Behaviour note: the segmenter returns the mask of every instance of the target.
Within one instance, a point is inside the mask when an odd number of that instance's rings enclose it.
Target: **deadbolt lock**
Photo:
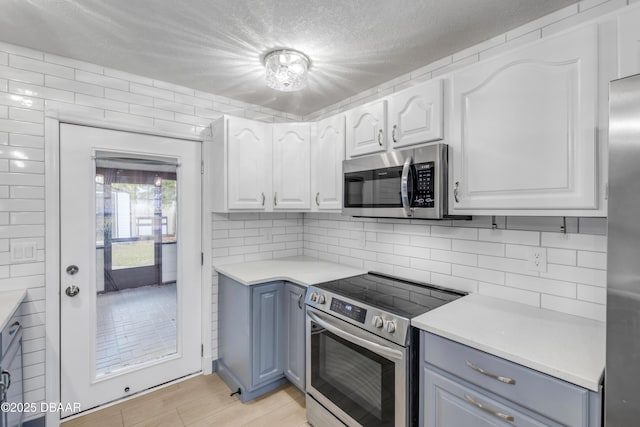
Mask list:
[[[66,269],[66,273],[73,276],[73,275],[77,274],[79,270],[78,266],[74,265],[69,265]]]

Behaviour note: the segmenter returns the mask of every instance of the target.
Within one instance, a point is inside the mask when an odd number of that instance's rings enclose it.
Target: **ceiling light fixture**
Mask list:
[[[286,92],[296,91],[305,88],[307,81],[307,75],[310,64],[309,58],[301,52],[289,49],[279,49],[267,53],[264,57],[265,74],[266,84],[273,89]]]

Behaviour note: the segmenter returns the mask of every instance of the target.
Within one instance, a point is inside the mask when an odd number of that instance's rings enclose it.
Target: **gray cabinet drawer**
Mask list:
[[[11,318],[7,323],[7,325],[0,333],[0,358],[4,355],[11,344],[17,333],[22,326],[20,318],[22,314],[22,305],[20,305],[14,313]]]
[[[506,360],[432,334],[423,332],[423,346],[424,361],[521,406],[543,414],[561,424],[572,426],[583,426],[589,422],[589,391]],[[504,381],[499,380],[493,376],[501,376]]]
[[[425,427],[442,427],[465,426],[484,427],[497,426],[542,427],[559,427],[561,426],[537,414],[534,414],[520,408],[516,405],[509,405],[495,399],[475,389],[466,386],[456,381],[454,377],[450,378],[446,375],[429,368],[424,368],[423,373],[426,400],[421,403],[425,406]]]

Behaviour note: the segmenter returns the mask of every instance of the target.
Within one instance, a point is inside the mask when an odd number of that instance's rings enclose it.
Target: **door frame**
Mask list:
[[[59,402],[61,393],[60,366],[61,335],[60,330],[60,123],[72,124],[119,131],[179,139],[203,143],[204,137],[163,131],[153,128],[111,122],[85,117],[77,114],[55,111],[45,111],[45,180],[46,184],[45,199],[45,354],[45,396],[43,400],[47,402]],[[202,352],[201,363],[202,373],[206,375],[211,374],[213,365],[211,320],[212,308],[211,222],[211,213],[206,210],[210,197],[202,185],[202,200],[201,249],[203,262],[201,271],[202,331]],[[60,426],[60,412],[46,412],[45,417],[46,426]],[[210,132],[209,128],[202,133]]]

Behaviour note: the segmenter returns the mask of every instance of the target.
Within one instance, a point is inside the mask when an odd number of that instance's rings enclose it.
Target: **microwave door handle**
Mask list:
[[[390,360],[403,360],[403,354],[399,351],[386,346],[375,343],[345,331],[335,326],[324,320],[316,313],[308,310],[307,315],[312,321],[328,331],[346,340],[358,345],[384,357]]]
[[[401,196],[402,206],[404,210],[406,216],[411,216],[410,200],[409,195],[409,177],[411,170],[411,165],[413,160],[410,155],[405,161],[403,167],[401,179]]]

